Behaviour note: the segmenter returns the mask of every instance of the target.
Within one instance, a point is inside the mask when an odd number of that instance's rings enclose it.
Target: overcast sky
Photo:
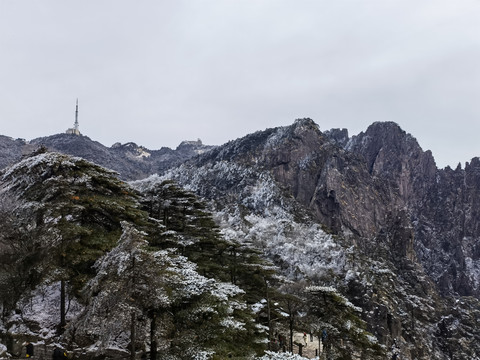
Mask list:
[[[365,130],[374,121],[394,121],[417,139],[424,150],[431,149],[439,167],[462,165],[480,152],[480,0],[311,0],[143,0],[139,1],[109,0],[0,0],[0,134],[27,140],[63,132],[73,126],[76,97],[80,105],[80,132],[108,146],[131,141],[151,149],[174,148],[183,140],[201,139],[205,144],[219,145],[258,130],[292,124],[296,118],[310,117],[324,130],[347,127],[351,136]]]

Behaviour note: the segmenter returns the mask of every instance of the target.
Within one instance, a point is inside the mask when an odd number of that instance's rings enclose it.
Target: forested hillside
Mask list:
[[[58,343],[79,358],[115,358],[146,353],[153,359],[160,351],[163,359],[167,353],[170,358],[186,359],[194,356],[220,358],[261,354],[265,346],[267,334],[260,315],[253,310],[253,305],[264,298],[264,283],[274,276],[275,271],[255,253],[223,238],[203,204],[195,196],[167,181],[140,193],[118,179],[115,174],[80,158],[46,152],[30,156],[3,172],[1,186],[1,243],[2,257],[0,273],[2,306],[1,341],[8,353],[19,356],[22,352],[22,343],[27,340],[38,345],[40,352],[48,352]]]

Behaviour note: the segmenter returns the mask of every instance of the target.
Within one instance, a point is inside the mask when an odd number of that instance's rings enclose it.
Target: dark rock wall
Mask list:
[[[475,157],[463,170],[459,167],[455,170],[449,169],[437,169],[431,152],[422,150],[416,140],[393,123],[374,123],[366,131],[351,139],[347,145],[348,151],[362,156],[370,173],[389,185],[390,190],[398,193],[400,202],[391,202],[396,197],[383,198],[391,209],[405,207],[411,216],[415,237],[414,247],[420,260],[427,272],[435,281],[444,294],[455,293],[462,295],[479,295],[478,280],[475,271],[475,263],[478,259],[480,216],[479,210],[480,182],[480,161]]]
[[[480,219],[479,207],[480,203],[480,162],[478,158],[474,158],[463,170],[459,167],[454,170],[447,168],[437,171],[436,181],[426,199],[418,208],[415,219],[416,227],[417,251],[422,262],[431,276],[435,279],[443,293],[457,293],[461,295],[480,295],[478,272],[480,237],[479,229]]]

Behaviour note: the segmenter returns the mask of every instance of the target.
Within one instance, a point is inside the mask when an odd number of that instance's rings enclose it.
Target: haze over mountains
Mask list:
[[[173,181],[203,200],[216,223],[223,239],[259,252],[265,260],[271,261],[285,278],[304,285],[302,292],[310,318],[303,319],[297,325],[315,333],[327,326],[331,326],[332,337],[338,331],[333,358],[341,358],[350,352],[351,358],[383,358],[398,352],[405,359],[477,359],[480,355],[478,320],[480,312],[480,158],[474,158],[464,167],[438,169],[431,151],[423,151],[414,137],[392,122],[377,122],[356,136],[349,137],[347,129],[334,129],[322,132],[312,119],[298,119],[290,126],[266,129],[219,146],[206,146],[199,141],[183,142],[174,150],[166,148],[152,151],[132,143],[115,145],[108,148],[84,136],[60,134],[25,142],[4,137],[0,138],[0,166],[12,165],[43,146],[49,150],[79,157],[118,172],[121,179],[131,181],[128,185],[140,193],[150,212],[161,214],[172,199],[166,198],[165,181]],[[333,324],[346,314],[328,320],[324,314],[329,305],[326,300],[319,314],[313,307],[315,295],[328,293],[332,289],[358,309],[366,329],[376,340],[371,342],[353,336],[351,332],[335,329]],[[10,169],[2,178],[5,195],[12,189],[15,180]],[[333,313],[339,309],[350,308],[344,304],[327,310]],[[157,208],[148,199],[160,199],[162,205]],[[188,244],[188,237],[177,237],[175,241]],[[84,325],[81,331],[88,335],[90,325]],[[87,301],[86,312],[91,311]]]

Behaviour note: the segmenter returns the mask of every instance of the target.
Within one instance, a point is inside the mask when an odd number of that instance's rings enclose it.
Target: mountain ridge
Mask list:
[[[15,139],[4,136],[0,136],[0,169],[5,167],[21,160],[22,156],[29,154],[39,147],[44,147],[52,151],[56,151],[70,155],[81,157],[117,172],[125,180],[134,180],[145,177],[153,173],[161,172],[180,163],[188,158],[209,150],[215,146],[205,145],[199,140],[195,141],[183,141],[174,149],[163,147],[157,150],[151,150],[131,142],[125,144],[115,143],[110,148],[84,135],[61,134],[57,134],[49,136],[36,138],[27,142],[23,139]]]
[[[296,119],[292,125],[258,131],[216,147],[204,147],[200,142],[184,142],[174,150],[159,150],[158,155],[133,143],[116,144],[108,151],[89,139],[78,137],[73,142],[62,134],[31,142],[29,146],[45,146],[90,157],[94,163],[113,164],[124,179],[143,179],[129,183],[139,192],[149,189],[152,199],[162,199],[162,195],[154,189],[162,188],[172,180],[205,201],[226,241],[238,242],[240,247],[255,249],[278,267],[286,278],[295,283],[312,285],[305,288],[309,301],[316,302],[315,296],[332,296],[338,300],[342,296],[361,312],[362,320],[387,353],[392,354],[398,349],[406,359],[474,359],[480,357],[480,334],[475,321],[480,311],[480,186],[480,158],[474,158],[464,167],[438,169],[431,151],[423,151],[416,139],[392,122],[375,122],[364,131],[349,138],[347,129],[333,129],[322,132],[314,120]],[[322,323],[332,321],[326,314],[317,315],[322,321],[309,320],[312,332],[320,335]],[[13,149],[25,151],[20,140]],[[345,354],[354,350],[351,342],[346,348]],[[167,198],[157,211],[170,202]]]
[[[476,224],[479,216],[475,205],[480,201],[479,158],[474,158],[466,164],[465,169],[437,168],[431,150],[423,151],[415,138],[403,130],[395,122],[375,122],[364,131],[349,138],[347,129],[333,129],[323,132],[312,119],[298,119],[291,125],[257,132],[219,146],[207,146],[198,141],[183,142],[174,150],[167,148],[152,151],[134,143],[116,144],[109,148],[85,136],[60,134],[34,139],[29,142],[0,137],[0,148],[7,149],[0,157],[0,164],[15,162],[36,146],[44,146],[53,150],[83,158],[116,171],[126,180],[137,180],[155,173],[161,174],[193,158],[197,159],[198,166],[210,161],[225,161],[253,165],[261,164],[273,174],[273,178],[280,184],[301,204],[310,210],[316,219],[337,234],[343,228],[361,237],[374,237],[380,228],[387,225],[384,220],[389,214],[388,208],[399,209],[408,208],[415,223],[416,251],[445,293],[453,291],[465,295],[480,295],[480,282],[473,276],[480,267],[480,247],[477,243],[480,233]],[[429,260],[432,237],[440,238],[438,246],[444,253]],[[447,215],[436,212],[438,208],[452,209],[454,213]],[[447,231],[442,223],[457,223]],[[446,274],[441,268],[455,269]]]
[[[470,203],[475,203],[479,191],[475,157],[467,170],[437,170],[430,151],[424,152],[413,137],[393,123],[374,123],[366,132],[347,140],[344,131],[331,135],[322,133],[312,119],[300,119],[290,126],[265,130],[222,145],[167,172],[166,177],[174,180],[211,202],[225,228],[232,229],[235,222],[237,237],[252,238],[279,267],[291,267],[290,276],[298,276],[297,270],[313,282],[329,283],[328,273],[338,279],[334,286],[347,282],[355,305],[370,309],[383,308],[385,313],[375,313],[370,319],[373,333],[388,345],[397,334],[415,344],[408,350],[413,358],[428,358],[434,350],[412,339],[433,342],[428,329],[450,318],[449,299],[472,295],[477,297],[474,308],[478,307],[478,259],[475,254],[480,238],[471,235],[466,242],[461,230],[480,221]],[[335,255],[345,269],[330,269],[326,263],[317,275],[306,268],[302,262],[320,261],[322,255],[312,248],[303,250],[303,258],[292,254],[288,260],[283,256],[284,244],[291,242],[301,255],[303,246],[288,231],[312,220],[341,240],[336,246],[345,247]],[[407,295],[392,288],[390,294],[386,294],[379,284],[369,288],[353,274],[368,274],[372,266],[393,272],[397,277],[388,279]],[[472,199],[461,195],[468,203],[462,206],[456,188],[449,185],[453,175],[458,178],[457,184],[467,178]],[[456,224],[458,216],[449,202],[457,202],[457,208],[465,207],[471,211],[466,222],[451,226],[450,233],[445,233],[443,224]],[[344,258],[350,247],[364,263],[358,267]],[[382,294],[382,301],[363,300],[359,294],[363,293]],[[258,226],[268,227],[268,236],[258,238],[254,235]],[[407,320],[403,314],[410,309],[416,309]],[[382,324],[381,316],[388,316],[390,324]],[[305,240],[312,235],[295,235]],[[261,217],[271,225],[261,225]],[[413,317],[419,322],[412,329]],[[411,302],[410,296],[414,296],[419,302]],[[379,271],[373,277],[382,278]],[[437,344],[450,349],[451,345]],[[462,250],[466,244],[469,252]],[[439,213],[439,204],[444,211]]]

